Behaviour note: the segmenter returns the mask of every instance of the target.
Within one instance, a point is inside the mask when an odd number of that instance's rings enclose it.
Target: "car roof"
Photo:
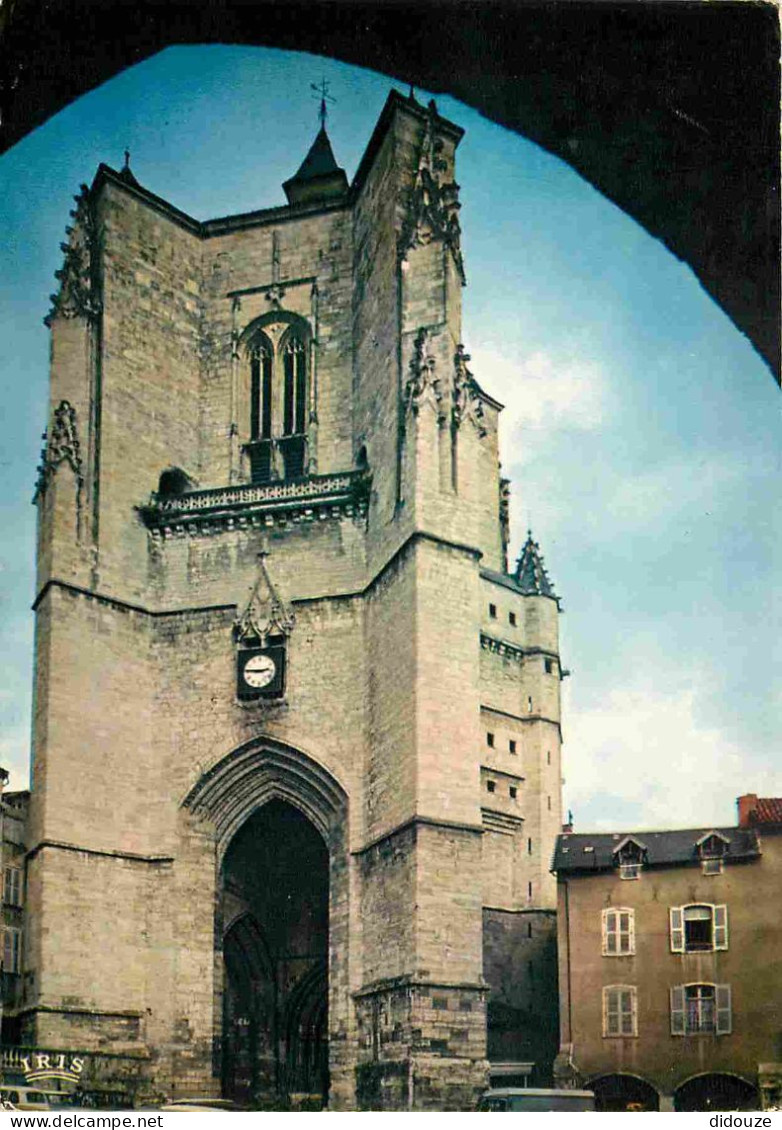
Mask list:
[[[594,1097],[594,1092],[587,1090],[554,1089],[534,1088],[524,1088],[505,1087],[501,1088],[492,1088],[484,1092],[482,1097],[493,1096],[498,1096],[502,1097],[513,1096],[547,1097],[554,1096]]]

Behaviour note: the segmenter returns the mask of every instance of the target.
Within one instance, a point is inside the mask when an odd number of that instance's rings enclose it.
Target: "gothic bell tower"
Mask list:
[[[464,132],[436,110],[391,92],[351,184],[336,161],[324,122],[299,170],[283,185],[287,203],[213,220],[195,220],[144,187],[130,170],[102,166],[77,199],[53,307],[50,422],[38,485],[39,535],[26,1042],[84,1052],[96,1079],[111,1068],[139,1095],[212,1092],[266,1107],[302,1094],[333,1109],[470,1109],[487,1078],[489,1056],[546,1059],[525,1040],[544,1001],[545,961],[533,986],[527,965],[548,944],[554,900],[547,866],[560,816],[558,602],[531,537],[513,574],[508,571],[508,483],[499,477],[498,404],[473,374],[461,327],[462,258],[455,154]]]

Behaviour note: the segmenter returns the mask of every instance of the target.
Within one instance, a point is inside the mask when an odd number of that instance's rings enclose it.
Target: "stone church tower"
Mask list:
[[[498,476],[498,403],[477,383],[461,341],[462,257],[454,160],[463,131],[429,107],[391,93],[350,187],[322,128],[280,206],[200,223],[140,185],[130,170],[103,167],[77,199],[51,315],[51,414],[36,496],[39,518],[33,784],[28,883],[30,925],[25,957],[24,1044],[90,1052],[140,1093],[219,1094],[274,1104],[284,1095],[327,1096],[331,1108],[456,1109],[472,1105],[490,1059],[545,1061],[549,1028],[556,1046],[551,850],[561,822],[558,604],[531,536],[514,573],[507,571],[508,484]]]

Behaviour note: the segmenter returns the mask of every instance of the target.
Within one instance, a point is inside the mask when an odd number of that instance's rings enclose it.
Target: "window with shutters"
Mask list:
[[[22,887],[21,883],[22,873],[19,868],[10,867],[4,870],[3,899],[4,903],[14,906],[20,906],[22,903],[21,892],[22,894]]]
[[[671,951],[685,953],[728,949],[728,918],[726,905],[698,904],[691,904],[679,907],[669,908],[670,940]]]
[[[3,927],[3,973],[15,973],[21,972],[21,930],[11,927]]]
[[[637,991],[635,986],[619,985],[604,986],[602,994],[603,1036],[607,1038],[628,1037],[634,1037],[638,1035],[637,1011]]]
[[[631,955],[635,953],[635,933],[634,910],[630,908],[609,908],[602,911],[602,955],[607,956],[614,956]]]
[[[670,990],[671,1024],[671,1035],[678,1036],[704,1034],[714,1034],[718,1035],[731,1034],[732,1028],[731,985],[706,984],[674,985]]]

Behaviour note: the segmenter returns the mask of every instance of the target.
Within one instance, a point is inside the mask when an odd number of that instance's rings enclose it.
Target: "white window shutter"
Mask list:
[[[638,1036],[638,1008],[637,989],[633,988],[631,996],[632,1018],[632,1036]]]
[[[635,917],[634,910],[628,910],[628,954],[635,954]]]
[[[614,955],[619,952],[618,941],[618,915],[613,909],[603,911],[603,955]]]
[[[728,925],[727,906],[723,904],[714,906],[714,950],[728,950]]]
[[[670,931],[670,944],[672,952],[684,952],[684,937],[683,912],[681,907],[669,907]]]
[[[670,994],[671,1035],[684,1035],[686,1031],[685,998],[685,991],[684,986],[671,986]]]
[[[726,984],[715,986],[716,1006],[716,1034],[731,1034],[732,1028],[731,987]]]

